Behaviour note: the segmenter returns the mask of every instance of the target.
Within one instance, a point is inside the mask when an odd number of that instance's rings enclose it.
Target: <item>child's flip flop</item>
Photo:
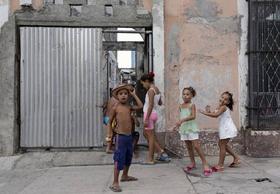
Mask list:
[[[160,162],[164,162],[169,163],[171,160],[167,154],[165,153],[161,153],[159,157],[155,159]]]
[[[113,185],[109,187],[111,191],[112,190],[114,192],[122,192],[122,190],[119,186],[115,186]]]
[[[204,176],[210,176],[212,174],[212,170],[210,169],[205,170],[203,172]]]
[[[214,166],[213,168],[212,166],[212,171],[215,172],[220,172],[224,171],[224,167],[220,167]]]
[[[184,168],[183,169],[183,170],[188,172],[197,168],[196,167],[195,165],[189,165]]]
[[[128,178],[123,178],[119,181],[124,182],[126,182],[137,181],[138,179],[134,177],[130,176],[126,177]]]
[[[191,165],[193,164],[187,166],[184,168],[188,171],[190,171],[196,169],[196,168],[195,164]]]
[[[239,167],[239,166],[241,163],[241,161],[239,160],[235,162],[233,162],[228,166],[231,168]]]

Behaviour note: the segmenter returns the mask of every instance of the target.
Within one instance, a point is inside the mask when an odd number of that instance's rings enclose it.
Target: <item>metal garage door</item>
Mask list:
[[[102,37],[102,33],[101,29],[91,28],[65,28],[31,27],[20,27],[21,43],[21,66],[20,71],[21,81],[20,85],[21,91],[21,147],[55,147],[59,148],[82,147],[93,147],[102,145],[102,111],[99,107],[102,102],[100,79],[101,69]]]

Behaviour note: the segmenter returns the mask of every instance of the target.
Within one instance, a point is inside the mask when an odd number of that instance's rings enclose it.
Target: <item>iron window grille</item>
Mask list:
[[[274,129],[280,130],[280,53],[280,0],[249,0],[249,46],[248,44],[249,65],[249,126],[254,129],[265,130]]]

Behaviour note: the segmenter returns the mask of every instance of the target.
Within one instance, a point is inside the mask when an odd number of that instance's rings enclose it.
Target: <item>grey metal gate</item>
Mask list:
[[[60,148],[83,147],[93,147],[102,146],[102,111],[100,107],[102,103],[101,72],[102,42],[102,30],[95,28],[63,28],[41,27],[20,27],[21,45],[21,65],[20,69],[21,111],[21,130],[20,143],[21,147],[55,147]]]

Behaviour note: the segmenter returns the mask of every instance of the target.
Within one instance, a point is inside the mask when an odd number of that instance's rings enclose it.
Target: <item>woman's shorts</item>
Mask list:
[[[156,112],[152,112],[149,118],[148,122],[148,126],[144,128],[146,129],[144,130],[153,130],[155,128],[155,124],[158,118],[158,116]],[[144,112],[144,121],[145,121],[147,114],[148,113]]]

